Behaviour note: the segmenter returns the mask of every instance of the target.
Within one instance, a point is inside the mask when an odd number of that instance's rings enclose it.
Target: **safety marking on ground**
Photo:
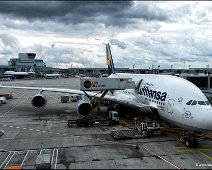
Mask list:
[[[1,165],[0,168],[3,168],[3,170],[6,166],[7,168],[7,166],[13,157],[15,155],[16,151],[12,152],[9,153],[9,154]]]
[[[51,164],[51,169],[56,169],[57,163],[58,153],[58,149],[55,148],[53,151],[52,155]]]
[[[28,150],[21,164],[22,167],[24,162],[25,161],[28,154],[30,150]]]
[[[7,125],[3,125],[1,126],[7,127],[7,126],[11,128],[21,129],[26,130],[40,132],[44,133],[48,133],[60,135],[64,135],[65,136],[69,134],[66,133],[62,133],[54,132],[43,130],[35,129],[31,128],[27,128],[23,127],[23,128],[18,126],[16,127],[17,126]]]
[[[11,156],[12,156],[13,152],[9,151],[9,153],[3,162],[0,166],[0,167],[2,170],[5,166],[7,162],[7,159],[8,161]]]
[[[8,167],[12,165],[13,167],[17,166],[18,167],[23,167],[28,164],[30,166],[31,166],[35,167],[36,157],[33,157],[33,162],[31,161],[30,163],[26,161],[29,161],[29,156],[30,158],[31,154],[34,154],[38,155],[38,153],[41,154],[45,154],[47,153],[51,155],[51,169],[56,169],[57,163],[58,152],[58,148],[54,148],[56,149],[47,149],[35,150],[31,150],[13,151],[8,151],[8,153],[3,162],[0,166],[0,169],[10,168]],[[22,155],[24,156],[19,156]],[[14,161],[15,159],[15,163]]]
[[[19,101],[16,102],[14,107],[13,107],[9,110],[4,113],[4,114],[0,116],[0,118],[2,118],[8,113],[12,111],[17,107],[24,103],[26,100],[27,99],[29,98],[27,96],[23,101],[22,99],[20,103],[17,102]],[[21,98],[25,96],[25,92],[24,94],[19,97]]]
[[[212,148],[208,146],[200,146],[197,148],[188,148],[184,146],[177,146],[176,148],[181,150],[177,150],[177,152],[182,152],[180,153],[186,152],[190,152],[197,153],[202,155],[211,161],[212,161],[212,157],[209,156],[205,153],[202,151],[212,151]]]
[[[48,133],[52,133],[60,135],[68,135],[74,137],[78,137],[82,138],[87,139],[97,140],[103,142],[107,142],[109,144],[116,144],[125,145],[137,147],[136,146],[135,144],[123,143],[115,141],[109,141],[102,139],[98,139],[90,137],[80,136],[75,135],[67,134],[52,132],[49,132],[45,131]],[[182,168],[171,162],[165,158],[157,154],[151,150],[146,147],[145,148],[142,144],[141,148],[142,148],[151,154],[156,156],[165,162],[174,167],[178,169],[182,169]],[[27,128],[23,128],[21,129],[28,130]],[[39,129],[33,129],[35,131]],[[56,163],[54,168],[56,169]],[[10,127],[9,124],[8,126]],[[58,150],[57,153],[58,155]]]

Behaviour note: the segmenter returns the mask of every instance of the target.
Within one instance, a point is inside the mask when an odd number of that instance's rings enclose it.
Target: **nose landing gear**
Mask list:
[[[199,145],[199,143],[197,139],[196,138],[195,134],[193,133],[189,133],[188,135],[184,137],[184,141],[183,141],[186,146],[186,147],[191,148],[197,148]]]

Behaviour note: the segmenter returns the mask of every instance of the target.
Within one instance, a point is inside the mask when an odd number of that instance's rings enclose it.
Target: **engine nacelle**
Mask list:
[[[84,116],[86,116],[92,109],[93,108],[89,101],[85,100],[79,100],[77,103],[77,109],[78,113]]]
[[[31,102],[34,107],[37,108],[42,108],[46,106],[47,102],[47,101],[46,97],[41,94],[38,94],[34,96]]]

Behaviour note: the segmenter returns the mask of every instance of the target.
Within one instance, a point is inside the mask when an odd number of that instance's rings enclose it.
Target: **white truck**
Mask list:
[[[100,126],[104,126],[102,125],[106,126],[117,125],[119,124],[119,121],[118,112],[114,111],[109,111],[109,119],[97,119],[93,120],[89,119],[82,119],[68,120],[68,127],[73,127],[71,126],[76,125],[80,127],[85,127]]]
[[[119,120],[118,113],[117,111],[109,111],[109,117],[112,123],[112,125],[116,125],[114,124],[118,125],[119,124]]]
[[[6,97],[4,95],[0,95],[0,102],[1,104],[5,104],[6,102]]]

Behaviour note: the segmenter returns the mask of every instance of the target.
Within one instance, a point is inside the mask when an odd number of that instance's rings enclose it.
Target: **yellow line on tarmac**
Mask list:
[[[195,149],[196,148],[190,149],[186,149],[186,147],[182,146],[178,146],[175,148],[181,149],[176,151],[179,152],[194,152],[198,153],[202,155],[208,159],[212,161],[212,157],[209,156],[202,152],[204,149],[204,151],[209,150],[207,151],[211,150],[211,148],[207,146],[203,146],[199,148]]]
[[[176,152],[196,152],[193,150],[188,150],[184,149],[186,150],[180,150]]]
[[[176,148],[186,148],[188,147],[182,146],[176,146]]]
[[[210,160],[212,161],[212,157],[210,157],[204,153],[199,150],[196,151]]]

